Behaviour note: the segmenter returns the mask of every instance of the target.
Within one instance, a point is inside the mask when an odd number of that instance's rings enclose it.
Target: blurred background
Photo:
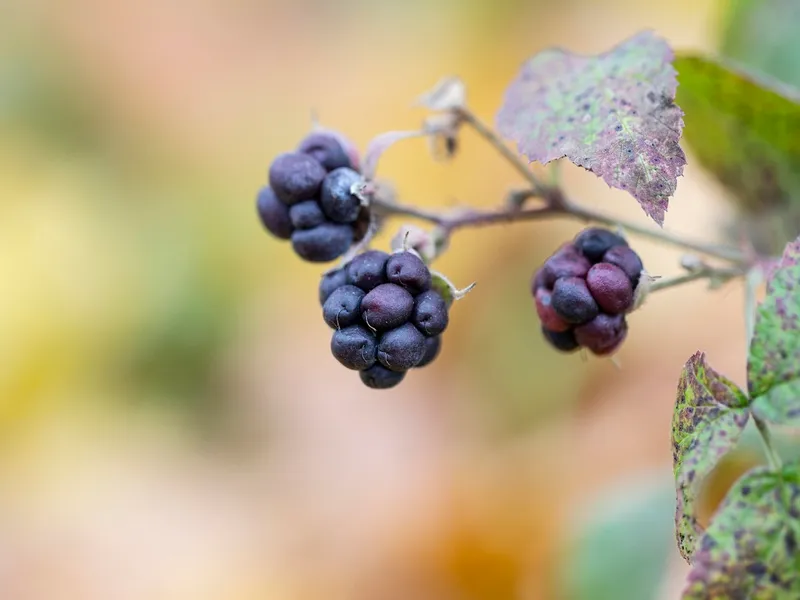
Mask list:
[[[727,3],[714,0],[400,1],[140,0],[1,0],[0,5],[0,499],[0,597],[4,600],[430,599],[665,600],[679,597],[686,571],[672,538],[674,499],[669,438],[676,383],[685,359],[702,348],[716,368],[743,384],[746,355],[742,288],[737,283],[710,294],[701,283],[657,294],[631,320],[630,334],[615,363],[554,354],[541,341],[528,281],[542,260],[581,226],[570,222],[534,223],[459,233],[437,267],[461,286],[477,281],[476,290],[454,307],[440,358],[389,392],[371,392],[331,357],[315,291],[322,267],[297,261],[289,246],[265,235],[255,216],[255,196],[271,159],[308,133],[312,109],[324,125],[343,131],[363,147],[377,132],[417,127],[424,116],[411,102],[446,74],[463,77],[474,111],[491,121],[506,87],[525,58],[552,44],[595,54],[644,28],[653,28],[679,49],[716,50]],[[447,164],[432,160],[423,140],[393,146],[381,163],[381,175],[394,181],[404,201],[426,206],[495,205],[519,179],[497,155],[467,131],[457,158]],[[691,156],[666,220],[667,229],[710,241],[731,212],[721,187],[692,163]],[[565,185],[581,202],[646,224],[638,205],[589,174],[564,164]],[[762,459],[751,439],[714,474],[706,502],[708,512],[741,470]],[[646,242],[636,242],[648,270],[661,276],[678,273],[679,252]],[[384,248],[403,221],[395,221],[375,244]]]

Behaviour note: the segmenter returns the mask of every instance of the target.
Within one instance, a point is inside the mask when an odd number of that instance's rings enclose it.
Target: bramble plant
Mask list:
[[[598,356],[613,356],[628,334],[627,314],[640,308],[650,293],[704,278],[712,289],[741,277],[747,289],[746,323],[750,336],[746,391],[712,369],[700,351],[687,361],[680,378],[672,427],[672,450],[677,501],[676,536],[680,552],[692,566],[684,598],[800,598],[800,463],[782,463],[772,443],[770,425],[800,427],[800,239],[793,241],[800,184],[800,102],[789,89],[727,62],[695,55],[675,56],[666,42],[651,32],[642,32],[599,56],[580,56],[556,48],[531,57],[507,91],[493,130],[468,107],[464,83],[449,77],[419,99],[430,114],[419,131],[393,131],[375,137],[362,157],[342,134],[317,127],[293,151],[276,157],[269,170],[269,184],[258,193],[258,214],[265,228],[278,238],[290,240],[296,254],[309,262],[341,262],[323,274],[318,291],[324,320],[333,330],[331,353],[344,367],[358,371],[365,385],[379,390],[398,386],[409,370],[430,364],[437,357],[452,304],[472,288],[459,289],[428,266],[447,249],[450,236],[462,228],[565,217],[594,224],[560,247],[532,274],[531,291],[545,340],[559,352],[586,350]],[[439,213],[401,203],[375,174],[381,154],[400,140],[422,136],[449,159],[456,154],[463,127],[471,128],[521,174],[526,187],[509,193],[503,206],[489,211],[467,208]],[[542,179],[529,168],[529,160],[545,164],[565,158],[631,195],[660,227],[687,160],[680,143],[686,109],[687,140],[699,162],[733,192],[741,213],[735,245],[712,245],[620,219],[575,203],[554,177]],[[703,529],[695,506],[703,480],[736,443],[751,418],[763,440],[769,465],[749,471],[733,486],[709,526]],[[627,238],[635,234],[688,251],[679,264],[685,273],[664,280],[650,275]],[[392,242],[392,253],[368,248],[375,234],[392,217],[410,217],[431,224],[430,230],[405,224]],[[766,300],[755,306],[756,287],[767,280]],[[742,147],[719,148],[732,139],[743,141]],[[781,222],[782,230],[767,230],[767,222]],[[776,239],[786,246],[778,260]],[[746,108],[754,97],[759,110]],[[504,140],[515,141],[519,155]]]

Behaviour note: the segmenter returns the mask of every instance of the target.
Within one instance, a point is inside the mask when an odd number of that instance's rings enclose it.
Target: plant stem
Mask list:
[[[664,279],[659,279],[652,283],[649,290],[651,293],[679,286],[684,284],[703,279],[709,279],[715,276],[720,276],[722,273],[715,271],[700,271],[689,273],[682,275]],[[735,273],[726,274],[726,278],[731,278],[735,277]]]
[[[695,242],[661,229],[646,227],[630,222],[623,221],[617,218],[573,204],[571,201],[566,204],[565,212],[581,220],[603,224],[610,226],[618,226],[625,230],[653,240],[737,264],[743,264],[747,261],[745,255],[737,250],[732,248]]]
[[[528,164],[516,153],[510,149],[496,132],[467,107],[462,107],[456,111],[461,121],[471,127],[494,148],[513,167],[517,170],[530,185],[536,196],[546,196],[550,188],[541,182],[537,176],[531,171]]]
[[[585,208],[559,197],[539,207],[526,209],[508,208],[493,210],[461,209],[448,214],[422,209],[417,207],[388,202],[376,197],[372,205],[382,213],[400,215],[421,219],[438,225],[443,231],[444,236],[448,237],[454,230],[496,224],[538,220],[548,218],[568,217],[584,221],[616,226],[643,237],[739,265],[746,263],[745,255],[732,248],[704,244],[692,241],[660,229],[645,227]]]
[[[372,205],[378,213],[385,215],[401,215],[425,220],[438,226],[441,239],[445,245],[452,232],[459,229],[496,224],[564,217],[621,228],[634,234],[683,249],[699,253],[741,266],[748,265],[748,258],[741,252],[733,248],[695,242],[663,230],[639,225],[578,205],[567,198],[554,178],[551,184],[544,183],[533,173],[524,159],[508,147],[500,135],[484,122],[468,107],[460,107],[452,111],[458,122],[469,126],[502,156],[527,182],[529,189],[510,193],[504,208],[495,210],[461,209],[448,214],[400,204],[377,193],[372,195]],[[534,208],[523,208],[524,200],[535,197],[542,199],[544,203]]]
[[[771,432],[768,426],[765,422],[755,415],[753,415],[753,419],[760,434],[765,449],[765,453],[770,466],[774,471],[779,472],[782,468],[782,461],[774,447]]]

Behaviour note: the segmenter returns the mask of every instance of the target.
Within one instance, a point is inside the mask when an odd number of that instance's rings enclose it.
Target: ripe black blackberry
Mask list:
[[[391,254],[371,249],[359,255],[341,268],[324,275],[319,285],[319,296],[325,321],[334,331],[331,346],[334,357],[347,368],[360,371],[361,382],[373,389],[388,389],[400,383],[411,368],[420,368],[431,363],[439,353],[441,345],[441,335],[448,325],[448,306],[441,294],[432,288],[432,276],[426,264],[414,252],[404,251]]]
[[[269,169],[269,183],[258,192],[257,209],[260,220],[267,231],[279,239],[290,240],[297,255],[310,262],[329,262],[345,254],[352,245],[364,238],[370,218],[369,211],[351,191],[353,185],[360,181],[358,156],[352,143],[336,132],[314,132],[302,140],[296,151],[282,154],[275,158]]]
[[[534,275],[532,289],[544,336],[550,345],[562,352],[573,352],[582,347],[599,356],[612,354],[620,347],[627,335],[628,328],[625,315],[633,309],[636,290],[640,282],[643,266],[640,258],[620,235],[602,228],[588,228],[577,235],[572,241],[561,246]]]

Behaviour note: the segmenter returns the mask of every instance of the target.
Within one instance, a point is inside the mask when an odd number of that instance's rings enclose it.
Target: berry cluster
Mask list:
[[[263,226],[277,238],[291,240],[294,251],[305,260],[313,262],[329,262],[346,253],[353,243],[363,238],[369,225],[369,211],[351,191],[352,185],[362,180],[358,170],[358,156],[353,145],[337,133],[311,133],[301,142],[296,151],[282,154],[275,158],[269,169],[269,184],[258,191],[257,210]]]
[[[553,347],[564,352],[573,352],[583,346],[596,355],[609,355],[618,349],[627,335],[626,313],[633,309],[635,292],[643,270],[643,265],[637,253],[631,249],[625,239],[610,231],[599,228],[589,228],[578,234],[573,241],[562,245],[536,273],[533,280],[533,292],[544,336]]]
[[[409,369],[426,366],[437,357],[442,342],[440,336],[449,323],[448,306],[442,295],[432,289],[432,276],[424,262],[414,252],[404,251],[389,254],[374,249],[357,256],[343,267],[324,275],[319,288],[319,298],[322,305],[324,321],[335,331],[332,337],[331,348],[333,356],[347,368],[359,371],[362,382],[370,388],[387,389],[399,384]]]

